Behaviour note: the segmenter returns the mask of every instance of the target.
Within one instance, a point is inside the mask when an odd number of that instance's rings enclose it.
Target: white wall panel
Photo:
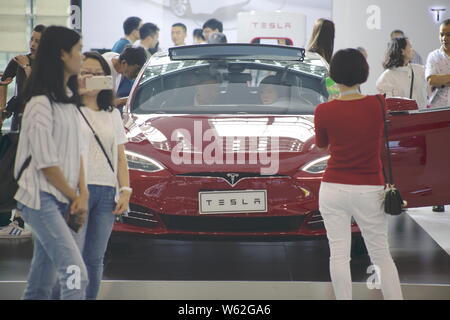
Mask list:
[[[390,34],[393,29],[402,29],[412,42],[414,48],[425,60],[428,54],[440,46],[438,35],[439,25],[430,9],[435,8],[447,8],[443,15],[441,12],[441,21],[450,17],[450,1],[445,0],[346,0],[333,0],[333,19],[336,25],[335,49],[363,46],[367,51],[370,68],[369,79],[362,89],[367,93],[376,93],[375,81],[383,71],[382,64],[387,44],[390,40]]]
[[[192,44],[192,31],[196,28],[201,28],[204,22],[210,18],[216,18],[222,21],[224,25],[224,30],[229,42],[237,42],[237,14],[241,11],[273,11],[280,10],[288,12],[299,12],[307,16],[306,29],[307,37],[309,37],[315,19],[323,17],[331,17],[331,0],[249,0],[190,0],[192,12],[180,17],[175,15],[169,5],[170,0],[84,0],[83,5],[83,39],[85,48],[111,48],[118,39],[123,36],[122,23],[128,16],[139,16],[146,22],[152,22],[157,24],[161,30],[160,35],[160,44],[164,49],[172,46],[170,35],[171,24],[181,22],[187,25],[188,31],[187,44]]]

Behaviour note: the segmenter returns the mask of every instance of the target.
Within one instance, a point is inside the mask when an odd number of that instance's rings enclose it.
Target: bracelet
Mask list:
[[[120,194],[122,191],[129,191],[127,192],[132,193],[133,189],[129,187],[125,186],[123,188],[122,186],[119,190]]]
[[[21,67],[24,69],[28,67],[31,67],[30,64],[25,64]]]

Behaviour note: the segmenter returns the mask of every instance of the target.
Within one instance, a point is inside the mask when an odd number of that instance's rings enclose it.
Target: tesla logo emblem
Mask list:
[[[433,9],[429,9],[434,13],[437,13],[435,14],[436,22],[438,22],[440,21],[440,13],[446,11],[446,9],[444,8],[431,8]]]
[[[227,176],[230,180],[232,185],[236,184],[235,183],[235,179],[239,177],[239,174],[235,173],[228,173]]]

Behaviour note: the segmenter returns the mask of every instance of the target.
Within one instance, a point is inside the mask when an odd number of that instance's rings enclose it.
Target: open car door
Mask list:
[[[394,179],[396,186],[401,192],[403,197],[408,203],[408,207],[415,207],[450,204],[450,107],[410,111],[388,112],[389,144],[390,145]]]

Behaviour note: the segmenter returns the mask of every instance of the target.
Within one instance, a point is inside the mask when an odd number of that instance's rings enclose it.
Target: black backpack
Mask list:
[[[16,208],[16,201],[14,198],[15,193],[17,192],[18,186],[17,182],[26,168],[28,167],[31,161],[31,155],[26,159],[20,170],[17,180],[14,177],[14,169],[15,159],[17,151],[19,138],[19,132],[11,132],[4,135],[0,136],[0,212],[7,212]]]

